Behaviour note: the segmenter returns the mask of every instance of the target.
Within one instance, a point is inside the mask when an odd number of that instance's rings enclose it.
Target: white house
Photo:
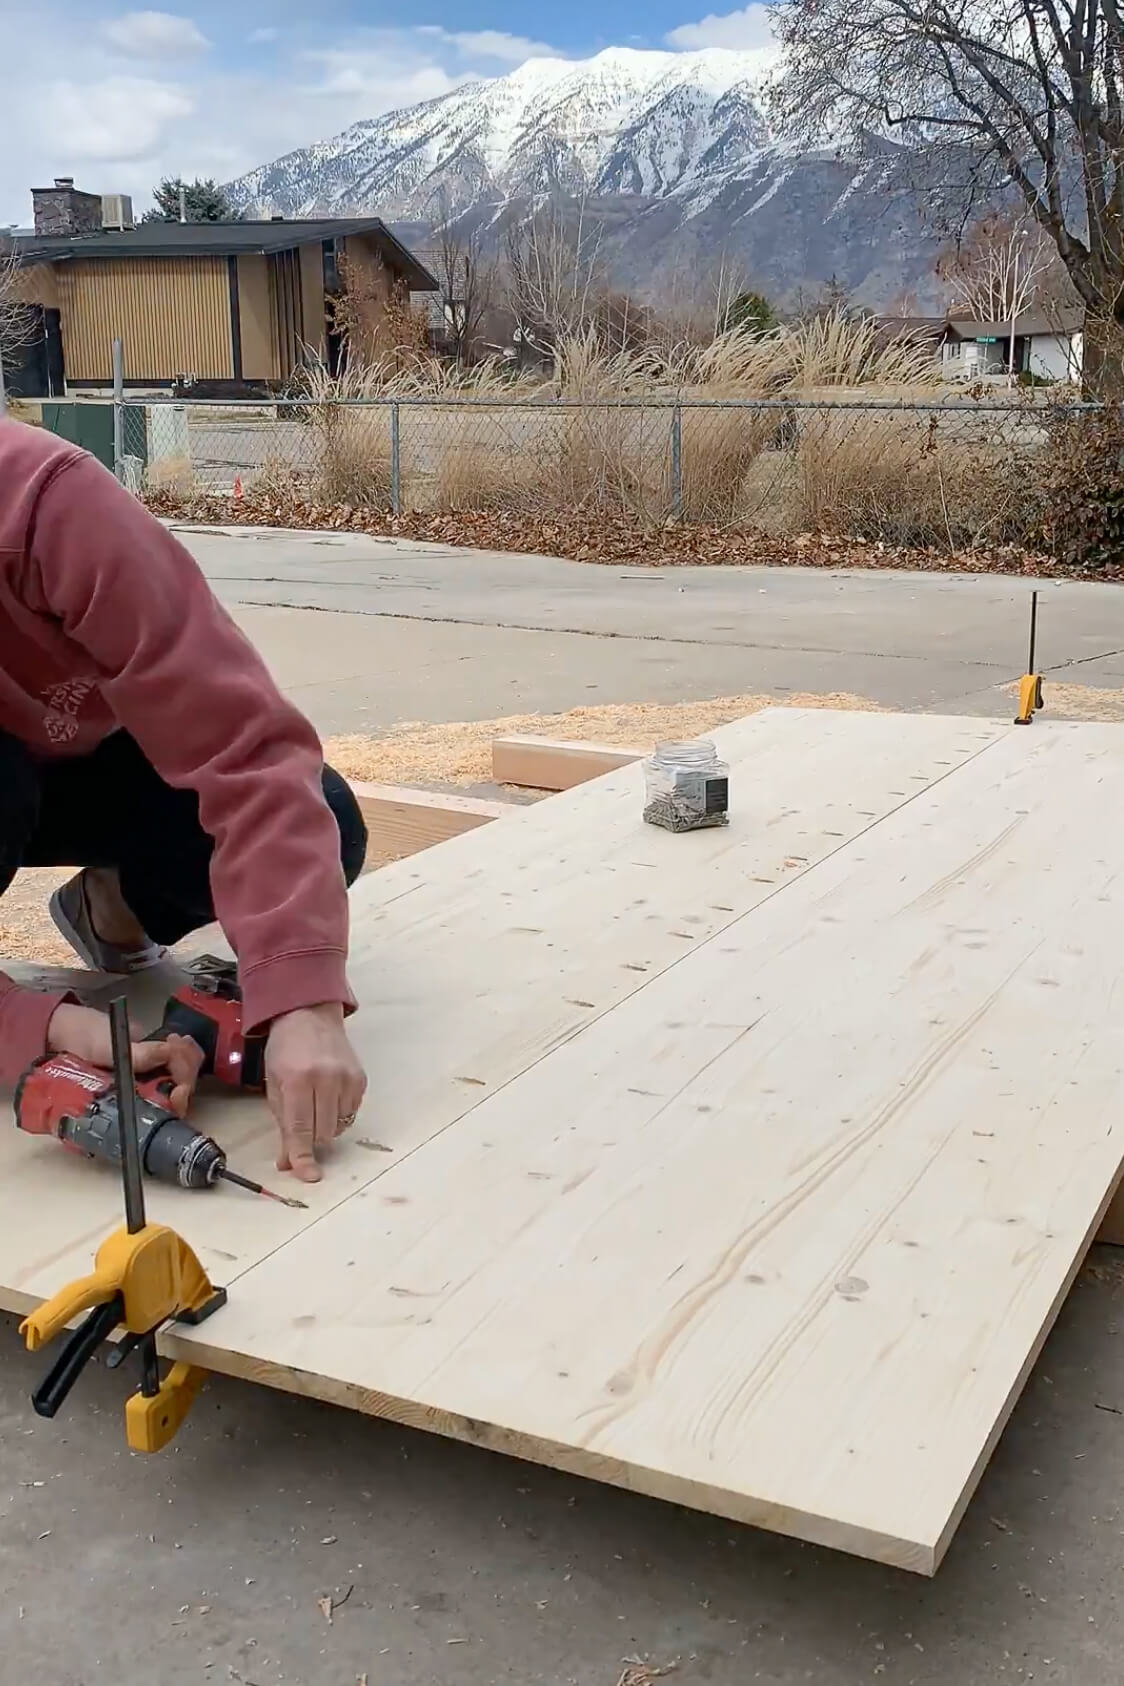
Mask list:
[[[951,319],[945,323],[940,348],[942,371],[947,379],[972,381],[1006,376],[1010,370],[1053,381],[1079,382],[1082,368],[1082,311],[1065,309],[1054,312],[1033,311],[1006,323]],[[1014,332],[1014,358],[1010,357],[1012,327]]]

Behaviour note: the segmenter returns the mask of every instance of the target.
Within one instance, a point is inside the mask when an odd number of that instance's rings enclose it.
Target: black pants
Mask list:
[[[21,867],[58,866],[116,868],[124,900],[151,940],[167,946],[215,919],[209,873],[214,840],[201,827],[196,794],[166,785],[129,734],[119,730],[101,742],[90,755],[40,761],[17,739],[0,732],[0,895]],[[323,775],[324,796],[339,826],[342,866],[349,886],[360,873],[366,848],[366,828],[348,783],[329,768]]]

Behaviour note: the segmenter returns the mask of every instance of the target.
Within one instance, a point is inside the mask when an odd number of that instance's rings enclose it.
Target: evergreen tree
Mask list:
[[[196,179],[188,183],[178,178],[163,178],[153,191],[156,206],[142,215],[141,222],[179,222],[181,217],[181,189],[183,197],[183,210],[186,221],[196,223],[213,223],[242,220],[242,213],[233,207],[222,188],[212,179]]]

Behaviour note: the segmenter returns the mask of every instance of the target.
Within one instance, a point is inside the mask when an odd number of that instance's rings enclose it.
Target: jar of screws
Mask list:
[[[661,744],[644,763],[645,801],[643,817],[646,822],[674,832],[684,832],[728,824],[728,765],[719,759],[714,743],[707,739],[684,743]]]

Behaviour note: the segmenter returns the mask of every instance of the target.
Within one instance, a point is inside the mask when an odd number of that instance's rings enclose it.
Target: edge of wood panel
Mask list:
[[[492,800],[358,781],[349,781],[368,830],[369,852],[375,855],[393,853],[403,857],[491,822],[515,810],[515,804]]]
[[[497,782],[553,791],[562,791],[640,760],[650,752],[646,748],[549,739],[514,734],[494,739],[492,745],[492,774]]]
[[[690,1477],[674,1476],[597,1452],[557,1442],[303,1370],[258,1359],[230,1350],[211,1347],[193,1337],[179,1337],[169,1329],[157,1339],[163,1356],[188,1361],[214,1373],[356,1410],[360,1413],[463,1442],[645,1496],[854,1555],[924,1576],[933,1576],[940,1560],[932,1543],[904,1539],[713,1486]]]

